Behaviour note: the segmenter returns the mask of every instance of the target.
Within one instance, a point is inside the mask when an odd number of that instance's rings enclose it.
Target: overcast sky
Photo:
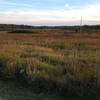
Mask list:
[[[100,24],[100,0],[0,0],[0,23],[18,24],[22,24],[37,25],[79,25],[80,23],[81,16],[83,16],[83,24]]]

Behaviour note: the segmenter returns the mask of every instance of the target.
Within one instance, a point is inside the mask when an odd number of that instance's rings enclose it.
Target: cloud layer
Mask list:
[[[99,13],[100,9],[100,5],[99,3],[91,4],[88,5],[84,7],[80,8],[75,7],[71,6],[70,5],[66,3],[62,9],[40,10],[36,10],[38,9],[33,10],[31,5],[27,4],[20,4],[14,3],[10,2],[12,3],[2,0],[0,0],[2,4],[3,3],[8,4],[8,5],[19,6],[23,6],[21,10],[21,8],[17,9],[9,10],[4,11],[0,10],[0,21],[1,23],[5,23],[22,24],[39,25],[79,25],[80,23],[80,19],[82,15],[83,17],[83,24],[100,24],[100,15]]]

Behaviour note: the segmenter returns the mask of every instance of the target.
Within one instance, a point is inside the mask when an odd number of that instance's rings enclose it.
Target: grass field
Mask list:
[[[50,97],[54,100],[59,99],[55,97],[57,95],[61,95],[61,96],[60,100],[64,100],[64,98],[77,98],[82,100],[82,98],[86,100],[87,98],[91,100],[95,98],[95,99],[99,98],[100,88],[100,35],[95,33],[90,34],[86,33],[72,33],[65,30],[61,30],[55,29],[52,30],[48,29],[35,29],[34,31],[33,29],[33,34],[23,33],[16,33],[0,32],[0,77],[5,80],[1,80],[0,82],[1,86],[0,87],[9,87],[7,88],[2,88],[4,89],[0,91],[1,98],[3,96],[9,95],[7,98],[11,95],[10,100],[20,100],[20,94],[22,96],[21,100],[49,100],[50,96],[50,94],[55,95],[54,98]],[[7,80],[16,80],[16,82],[21,83],[24,87],[21,89],[15,85],[12,88],[11,85],[16,83],[11,82],[7,85]],[[39,95],[35,94],[35,96],[34,97],[34,92],[38,91]],[[44,93],[41,98],[40,93]],[[49,94],[49,96],[44,95],[45,93]],[[23,91],[27,91],[24,94]],[[11,92],[9,89],[11,88]],[[16,95],[12,94],[17,94],[17,97]]]

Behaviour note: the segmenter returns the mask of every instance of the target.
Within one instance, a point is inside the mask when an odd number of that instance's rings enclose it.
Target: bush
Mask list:
[[[31,30],[14,30],[7,32],[10,33],[20,33],[18,34],[23,33],[24,35],[24,33],[28,34],[29,33],[35,33]]]

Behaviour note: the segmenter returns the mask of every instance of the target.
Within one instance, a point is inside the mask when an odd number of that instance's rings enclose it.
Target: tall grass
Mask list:
[[[72,95],[81,97],[87,97],[92,95],[97,97],[97,95],[95,92],[99,90],[100,84],[100,77],[99,79],[100,73],[100,52],[99,41],[97,40],[98,43],[95,46],[93,41],[95,37],[87,37],[83,35],[83,40],[81,36],[76,36],[72,35],[68,36],[68,37],[64,35],[53,37],[53,35],[49,37],[49,34],[45,34],[41,35],[42,34],[34,35],[21,35],[23,36],[9,34],[5,34],[5,37],[3,37],[5,41],[4,42],[0,41],[0,76],[4,78],[10,79],[14,79],[24,82],[22,83],[26,83],[33,88],[37,87],[37,89],[41,90],[41,88],[48,91],[52,91],[50,89],[51,88],[57,92],[59,92],[64,95],[70,96],[71,97]]]

